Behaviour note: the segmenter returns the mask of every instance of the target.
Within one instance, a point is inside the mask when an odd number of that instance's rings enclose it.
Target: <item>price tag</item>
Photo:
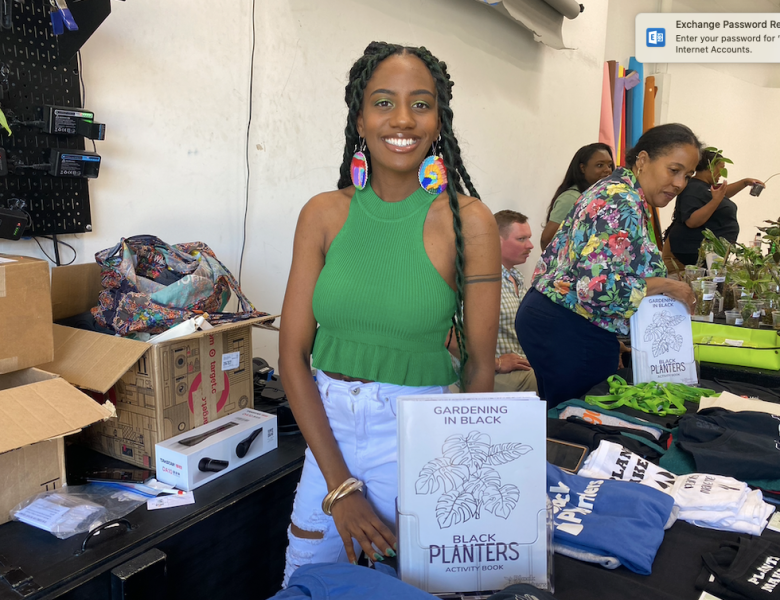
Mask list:
[[[737,317],[735,320],[735,325],[739,326],[742,325],[743,325],[743,320],[741,317]]]
[[[752,312],[752,317],[755,318],[760,318],[761,316],[761,312],[760,310]]]
[[[706,301],[712,301],[714,298],[714,293],[709,293],[711,294],[703,294],[703,300]]]
[[[235,352],[223,354],[222,359],[222,371],[225,371],[237,369],[240,365],[240,350]]]
[[[718,277],[713,277],[713,281],[716,283],[725,283],[725,276],[722,276]]]

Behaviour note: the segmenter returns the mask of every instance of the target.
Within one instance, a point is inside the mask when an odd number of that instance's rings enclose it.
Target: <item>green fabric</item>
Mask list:
[[[558,223],[562,223],[580,196],[581,193],[576,186],[572,186],[572,187],[560,194],[555,200],[549,220],[550,221]]]
[[[664,469],[676,475],[684,475],[698,472],[693,456],[673,443],[665,454],[659,459],[659,465]],[[780,480],[759,479],[761,480],[737,478],[753,487],[771,491],[780,491]],[[672,439],[678,439],[678,427],[672,430]]]
[[[330,246],[313,294],[313,312],[319,326],[312,352],[312,363],[315,368],[371,381],[410,386],[449,385],[457,379],[445,342],[456,307],[456,295],[431,263],[423,244],[423,227],[429,209],[435,197],[421,188],[401,202],[384,202],[372,190],[369,182],[365,189],[356,191],[352,199],[347,220]]]
[[[683,384],[650,382],[630,385],[618,375],[613,375],[608,378],[610,396],[585,396],[586,403],[606,409],[611,409],[626,406],[648,413],[664,416],[668,414],[675,415],[680,415],[686,412],[684,401],[698,402],[702,396],[708,397],[719,395],[717,392],[701,388],[693,388]]]

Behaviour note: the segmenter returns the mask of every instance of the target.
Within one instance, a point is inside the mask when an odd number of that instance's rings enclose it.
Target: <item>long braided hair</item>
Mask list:
[[[438,115],[441,122],[440,147],[442,158],[447,171],[449,205],[452,212],[456,246],[455,272],[457,308],[453,320],[455,335],[461,358],[460,385],[464,389],[463,368],[468,359],[463,325],[464,247],[458,193],[463,193],[463,184],[471,196],[480,198],[463,163],[459,145],[453,130],[453,112],[450,106],[453,85],[444,62],[439,60],[424,47],[409,47],[381,42],[371,42],[362,55],[352,66],[345,92],[345,100],[349,110],[345,130],[345,145],[337,188],[343,189],[352,185],[350,170],[352,156],[357,149],[360,141],[357,129],[357,119],[362,106],[364,91],[378,64],[390,56],[407,54],[416,56],[426,65],[435,82],[437,95]],[[370,152],[366,148],[364,152],[367,158],[370,172]]]

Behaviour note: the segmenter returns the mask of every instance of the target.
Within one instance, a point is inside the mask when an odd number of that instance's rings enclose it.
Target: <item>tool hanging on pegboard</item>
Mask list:
[[[11,199],[23,199],[31,222],[24,236],[50,236],[88,232],[92,230],[88,179],[96,177],[101,157],[95,152],[85,152],[85,139],[100,140],[105,138],[105,126],[93,121],[94,113],[83,109],[80,85],[80,66],[77,54],[82,45],[110,13],[110,0],[0,0],[0,27],[13,30],[13,35],[0,35],[0,147],[4,153],[6,175],[0,175],[0,208],[6,208]]]

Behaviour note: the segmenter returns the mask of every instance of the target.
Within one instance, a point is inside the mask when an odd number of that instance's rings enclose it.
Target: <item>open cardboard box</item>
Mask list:
[[[9,511],[25,499],[39,493],[62,487],[65,483],[64,447],[63,436],[76,432],[90,424],[104,420],[115,415],[114,407],[110,404],[100,405],[57,376],[34,368],[0,375],[0,524],[9,520]]]
[[[262,317],[225,325],[159,344],[152,344],[54,324],[54,361],[40,367],[60,375],[71,384],[88,391],[100,402],[107,398],[117,406],[117,419],[97,424],[82,432],[82,441],[98,451],[143,468],[155,468],[154,448],[156,443],[244,408],[253,408],[252,327],[274,318]],[[98,294],[101,290],[99,265],[93,263],[52,268],[52,304],[54,321],[78,315],[97,305]]]
[[[0,255],[0,341],[0,373],[6,373],[36,366],[51,361],[53,357],[53,347],[51,317],[51,303],[48,262],[39,259],[13,255]]]

